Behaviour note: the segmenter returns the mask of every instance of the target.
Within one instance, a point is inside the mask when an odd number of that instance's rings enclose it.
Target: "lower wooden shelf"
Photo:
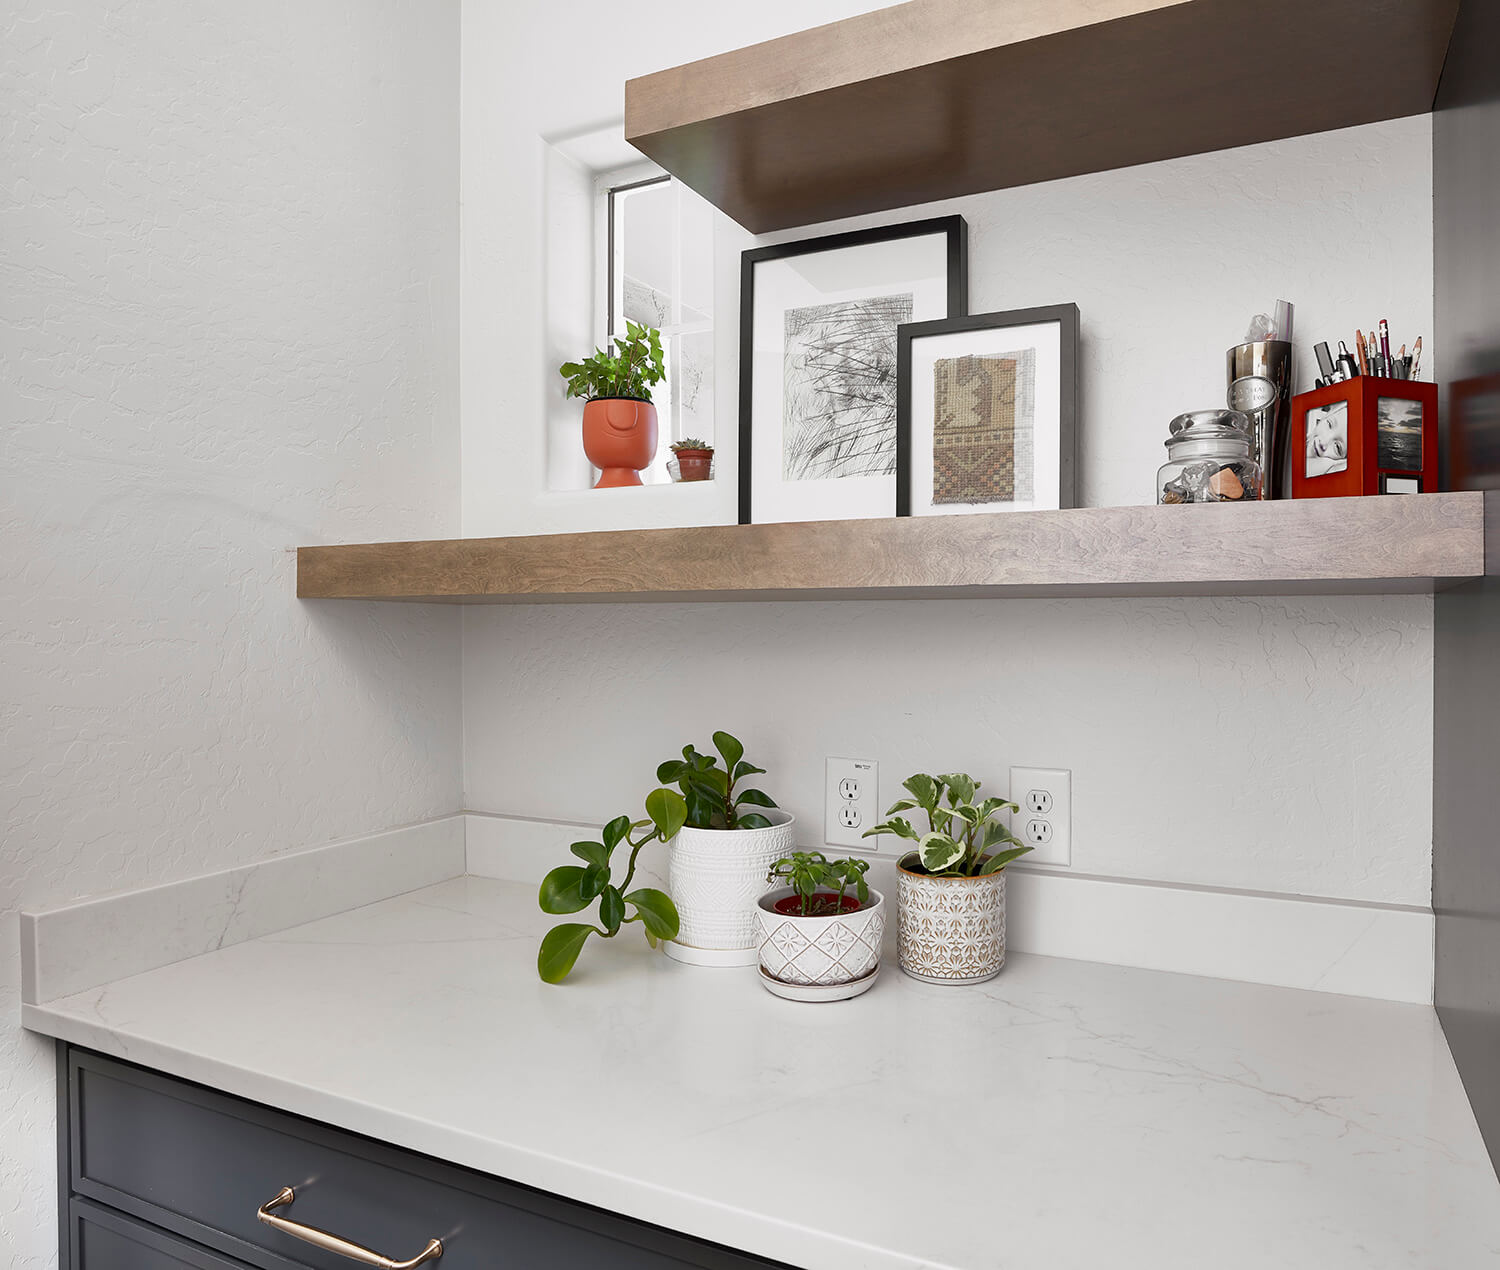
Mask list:
[[[1205,506],[1094,508],[1051,512],[596,532],[558,535],[300,547],[297,592],[300,597],[467,603],[537,603],[1143,595],[1431,592],[1484,575],[1487,499],[1492,526],[1500,522],[1500,494],[1456,493]]]

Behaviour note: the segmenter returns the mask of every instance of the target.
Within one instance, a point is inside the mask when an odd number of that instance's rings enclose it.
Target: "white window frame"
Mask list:
[[[639,163],[599,173],[595,178],[595,272],[596,282],[595,325],[598,345],[607,346],[619,332],[615,331],[615,319],[623,307],[624,274],[619,265],[623,248],[617,240],[615,195],[656,185],[667,185],[681,190],[674,178],[652,163]],[[681,196],[672,200],[674,221],[671,240],[678,245],[672,256],[671,298],[673,309],[670,320],[661,326],[669,377],[652,392],[658,408],[660,434],[657,457],[641,477],[647,484],[670,483],[667,465],[671,458],[670,443],[681,439],[679,413],[676,407],[674,375],[679,342],[683,336],[712,332],[712,313],[707,319],[688,323],[682,322]]]

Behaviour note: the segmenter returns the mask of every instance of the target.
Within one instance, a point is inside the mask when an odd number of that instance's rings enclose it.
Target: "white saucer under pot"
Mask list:
[[[873,987],[880,974],[879,964],[867,974],[859,979],[838,984],[818,986],[784,982],[769,975],[761,967],[759,974],[762,983],[772,994],[787,1000],[803,1002],[831,1002],[847,1000],[861,995]]]

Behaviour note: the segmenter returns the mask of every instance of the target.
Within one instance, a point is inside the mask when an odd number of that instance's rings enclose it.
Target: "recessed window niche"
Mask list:
[[[545,144],[544,287],[546,344],[546,489],[555,492],[589,490],[597,474],[583,453],[580,438],[581,401],[565,398],[557,367],[564,361],[580,359],[624,331],[627,319],[661,330],[668,377],[651,391],[659,414],[660,437],[656,458],[641,478],[646,485],[669,485],[670,443],[692,437],[714,444],[714,211],[705,201],[646,161],[624,141],[622,124]]]

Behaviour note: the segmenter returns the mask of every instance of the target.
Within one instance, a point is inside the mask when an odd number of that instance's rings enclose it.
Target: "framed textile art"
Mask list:
[[[905,324],[898,331],[897,514],[923,516],[1070,508],[1074,506],[1079,312],[1074,304]]]
[[[901,324],[962,316],[967,304],[966,224],[958,215],[753,249],[742,253],[739,522],[756,523],[891,516],[896,511],[898,330]]]

